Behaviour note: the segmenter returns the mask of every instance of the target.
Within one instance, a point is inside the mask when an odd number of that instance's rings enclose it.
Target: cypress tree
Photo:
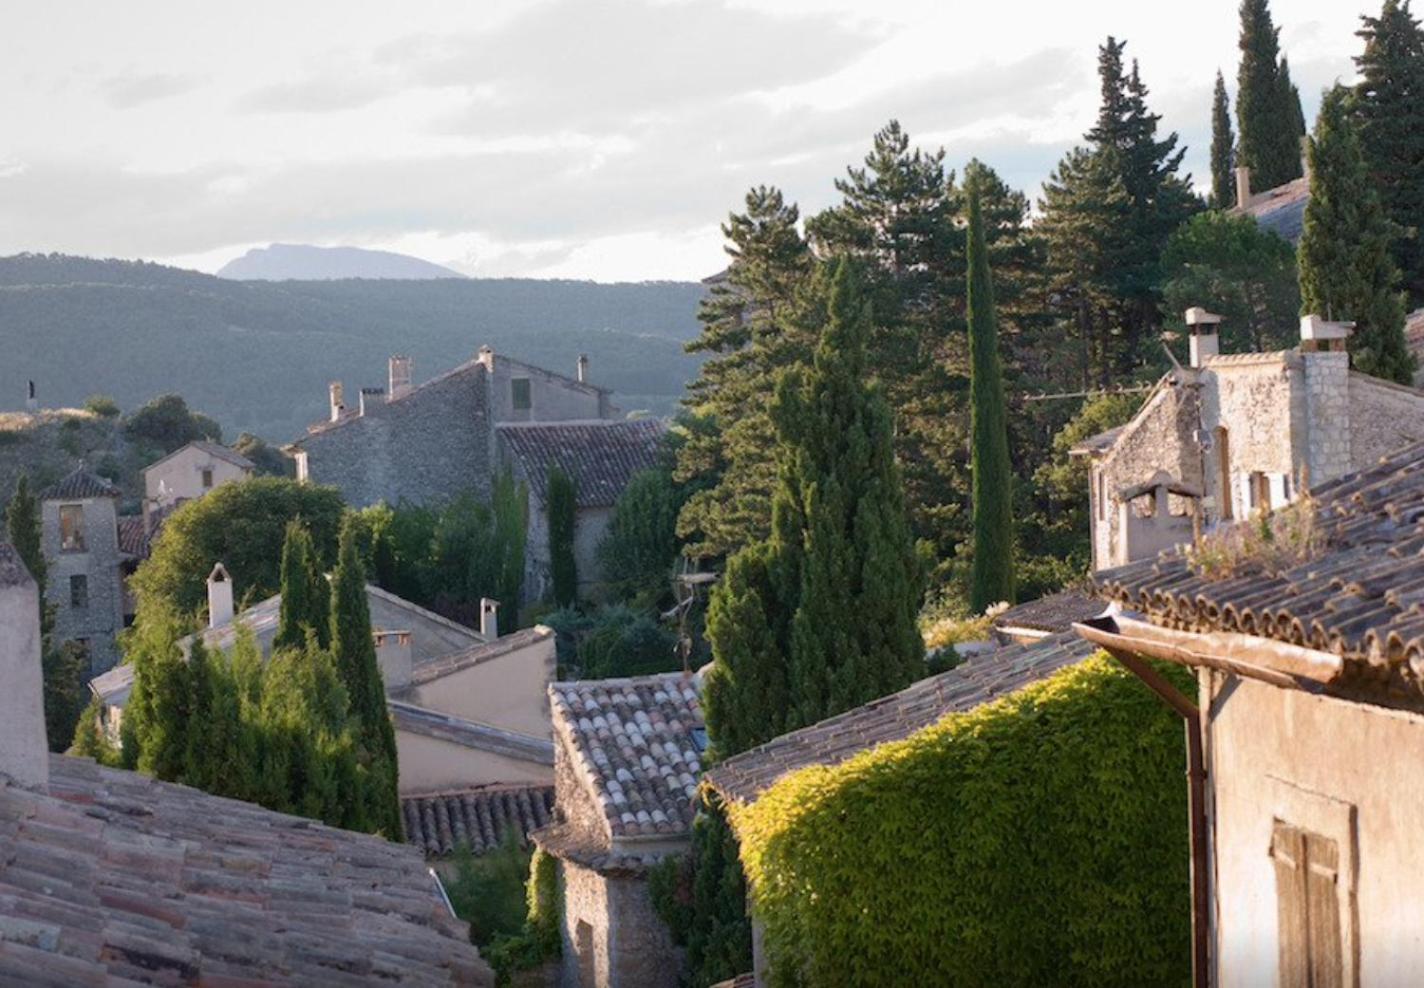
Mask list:
[[[1400,276],[1389,251],[1393,231],[1370,179],[1348,108],[1349,91],[1338,85],[1326,94],[1309,148],[1311,190],[1299,252],[1302,314],[1318,314],[1357,323],[1349,342],[1354,368],[1368,374],[1408,384],[1415,365],[1404,338],[1404,305],[1397,284]]]
[[[575,554],[576,498],[575,484],[569,474],[556,464],[550,469],[546,490],[546,508],[553,602],[560,607],[573,606],[577,601],[578,581]]]
[[[971,369],[973,552],[970,593],[970,606],[977,614],[996,602],[1014,600],[1012,469],[1010,461],[992,277],[984,241],[979,189],[971,184],[969,192],[968,283],[967,297]]]
[[[1240,11],[1241,25],[1239,43],[1241,58],[1238,77],[1237,110],[1239,141],[1239,163],[1250,168],[1252,187],[1261,190],[1274,188],[1301,176],[1300,136],[1304,134],[1304,121],[1297,92],[1290,81],[1288,68],[1279,56],[1278,30],[1273,23],[1267,0],[1242,0]]]
[[[1414,305],[1424,303],[1424,245],[1420,238],[1420,227],[1424,222],[1424,31],[1412,14],[1408,0],[1385,0],[1379,17],[1362,17],[1363,27],[1357,34],[1364,42],[1364,52],[1354,60],[1362,78],[1355,90],[1354,106],[1362,152],[1388,218],[1396,225],[1398,233],[1391,250]]]
[[[1235,141],[1231,124],[1228,97],[1222,73],[1218,71],[1215,84],[1212,113],[1211,169],[1212,183],[1212,205],[1219,209],[1228,209],[1235,205],[1234,168]]]
[[[27,475],[21,474],[18,479],[12,496],[6,510],[6,523],[7,539],[16,551],[40,590],[42,619],[47,635],[49,620],[45,614],[44,591],[47,586],[48,564],[43,552],[42,535],[42,523],[38,499],[31,491]]]
[[[367,773],[365,820],[390,839],[399,839],[401,831],[397,776],[397,761],[394,731],[386,704],[386,694],[374,646],[364,574],[358,544],[358,529],[355,517],[348,514],[341,528],[337,566],[332,580],[330,634],[338,678],[345,690],[355,724],[354,739]],[[338,749],[337,732],[333,731],[327,741]]]
[[[315,633],[320,648],[329,644],[329,609],[330,591],[321,572],[310,532],[298,519],[287,524],[282,552],[281,569],[281,595],[278,630],[273,642],[273,649],[295,649],[304,647],[309,632]]]

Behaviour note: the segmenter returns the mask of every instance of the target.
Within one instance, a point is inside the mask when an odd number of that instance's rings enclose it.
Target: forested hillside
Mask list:
[[[110,394],[127,410],[162,392],[178,391],[235,435],[246,430],[285,443],[324,413],[327,381],[342,378],[349,387],[384,385],[387,356],[406,352],[415,359],[417,380],[427,378],[471,357],[482,343],[544,367],[573,373],[578,353],[590,355],[592,380],[615,390],[621,407],[670,413],[701,360],[683,353],[683,342],[697,334],[696,308],[704,289],[696,283],[604,284],[520,279],[403,281],[239,282],[155,264],[49,255],[17,255],[0,261],[0,411],[23,407],[26,381],[34,379],[44,406],[79,405],[90,393]]]

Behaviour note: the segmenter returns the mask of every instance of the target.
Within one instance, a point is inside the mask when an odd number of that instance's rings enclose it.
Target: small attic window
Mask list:
[[[530,380],[526,378],[513,378],[511,382],[511,393],[513,409],[517,411],[527,411],[531,409],[532,401]]]
[[[201,484],[204,489],[212,489],[214,476],[212,468],[205,468],[201,470]]]

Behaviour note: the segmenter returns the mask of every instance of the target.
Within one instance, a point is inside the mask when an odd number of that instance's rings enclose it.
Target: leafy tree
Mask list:
[[[979,191],[972,184],[969,191],[968,289],[968,329],[971,357],[972,458],[974,541],[971,582],[971,608],[978,612],[997,602],[1014,600],[1012,472],[1010,462],[992,276],[985,248]]]
[[[167,454],[195,440],[221,441],[221,428],[213,419],[189,409],[185,400],[179,394],[166,394],[156,397],[129,415],[124,422],[124,432],[131,441],[152,445]]]
[[[117,418],[122,413],[115,399],[108,395],[100,394],[93,394],[86,398],[83,406],[85,410],[101,418]]]
[[[573,479],[560,467],[556,465],[550,469],[546,491],[548,542],[552,584],[552,600],[558,606],[570,606],[577,602],[578,584],[575,556],[576,494]]]
[[[1301,307],[1295,250],[1286,240],[1258,226],[1252,218],[1220,211],[1197,214],[1172,235],[1163,253],[1163,320],[1169,323],[1180,320],[1185,309],[1197,305],[1224,316],[1222,334],[1226,351],[1262,351],[1293,346],[1295,318]]]
[[[243,432],[233,444],[232,450],[252,462],[258,476],[294,477],[294,462],[278,449],[259,437],[249,432]]]
[[[1218,69],[1213,97],[1212,118],[1212,137],[1210,154],[1212,183],[1212,205],[1219,209],[1228,209],[1235,205],[1234,167],[1235,141],[1231,124],[1228,97],[1222,73]]]
[[[1362,78],[1355,88],[1354,110],[1358,125],[1361,149],[1385,213],[1399,231],[1391,250],[1414,304],[1424,303],[1424,250],[1419,231],[1424,211],[1424,31],[1411,12],[1409,0],[1385,0],[1378,17],[1362,16],[1363,28],[1356,35],[1364,40],[1364,52],[1354,60]]]
[[[1348,111],[1349,91],[1338,85],[1326,94],[1309,148],[1312,196],[1306,208],[1304,231],[1299,247],[1302,312],[1357,322],[1349,343],[1355,369],[1379,377],[1409,384],[1416,364],[1405,343],[1403,298],[1397,289],[1399,275],[1390,252],[1393,230],[1368,175],[1359,140]]]
[[[1237,111],[1239,139],[1239,163],[1250,168],[1252,187],[1263,190],[1277,187],[1301,176],[1300,138],[1304,133],[1304,121],[1298,94],[1290,80],[1288,67],[1279,56],[1278,30],[1274,25],[1267,0],[1242,0],[1240,11],[1240,60],[1238,80]]]
[[[294,519],[287,524],[281,556],[281,596],[278,626],[272,648],[302,648],[309,634],[317,635],[318,647],[326,647],[330,641],[330,589],[316,559],[311,535],[300,519]]]
[[[667,469],[653,468],[635,474],[619,497],[605,536],[598,549],[600,563],[616,599],[651,606],[668,597],[671,571],[679,550],[676,527],[679,511],[683,503],[682,492]]]

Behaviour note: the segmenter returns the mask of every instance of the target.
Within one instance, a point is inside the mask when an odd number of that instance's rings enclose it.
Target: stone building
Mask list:
[[[1417,983],[1424,946],[1424,871],[1414,829],[1424,812],[1424,617],[1417,588],[1424,585],[1424,444],[1416,444],[1314,489],[1313,526],[1320,543],[1270,569],[1258,564],[1230,579],[1208,579],[1179,551],[1097,575],[1098,590],[1118,603],[1123,613],[1082,625],[1081,634],[1123,661],[1183,717],[1187,728],[1197,984],[1311,986],[1401,985]],[[1186,665],[1196,676],[1196,695],[1182,695],[1141,661],[1142,657]]]
[[[77,758],[48,753],[45,733],[37,589],[12,548],[0,542],[0,985],[318,985],[383,983],[429,986],[492,986],[495,980],[418,852],[375,836],[359,834]]]
[[[647,884],[648,870],[665,857],[689,850],[695,797],[706,738],[696,679],[676,673],[645,677],[551,683],[549,690],[555,733],[555,822],[531,835],[538,846],[558,858],[563,902],[562,985],[566,988],[659,988],[676,983],[684,959],[653,907]]]
[[[125,627],[126,603],[125,577],[135,560],[121,545],[117,503],[121,493],[113,484],[81,466],[41,494],[43,543],[50,570],[45,594],[55,613],[54,633],[57,640],[78,643],[87,653],[92,674],[111,668],[118,661],[117,634]]]
[[[1293,245],[1298,245],[1303,233],[1305,211],[1310,199],[1310,170],[1307,150],[1309,137],[1301,137],[1302,177],[1268,190],[1253,192],[1251,184],[1251,169],[1245,165],[1235,168],[1236,204],[1230,212],[1252,218],[1261,229],[1275,234]]]
[[[1307,315],[1301,322],[1301,344],[1295,349],[1267,353],[1219,354],[1218,317],[1195,308],[1188,311],[1191,361],[1164,376],[1129,424],[1088,439],[1072,451],[1088,460],[1094,569],[1103,569],[1143,558],[1192,539],[1195,525],[1204,529],[1293,501],[1301,492],[1376,461],[1383,455],[1424,437],[1424,393],[1351,370],[1345,344],[1352,327]]]
[[[250,478],[255,472],[255,465],[245,457],[220,444],[204,441],[196,441],[185,445],[142,470],[144,489],[143,513],[148,531],[153,532],[164,517],[183,502],[201,497],[216,487]]]

